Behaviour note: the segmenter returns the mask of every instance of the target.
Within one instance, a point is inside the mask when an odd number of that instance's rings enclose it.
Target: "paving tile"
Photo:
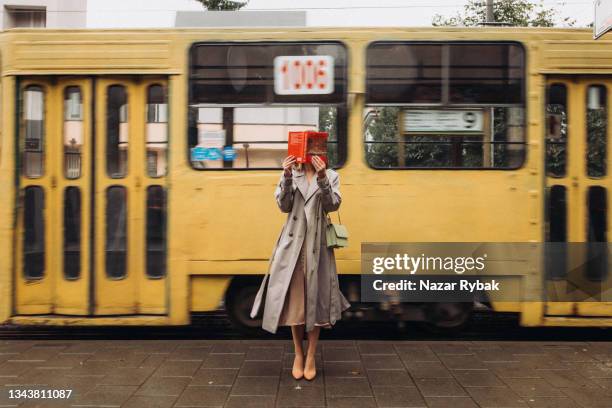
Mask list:
[[[300,387],[284,386],[279,388],[276,403],[277,407],[297,407],[301,408],[306,407],[325,407],[325,393],[323,387]]]
[[[245,354],[248,349],[248,345],[241,343],[224,342],[224,343],[212,345],[211,354],[235,354],[233,353],[241,354]]]
[[[326,377],[365,377],[365,371],[361,363],[362,362],[324,362],[323,369],[324,373]]]
[[[554,387],[544,379],[530,378],[526,379],[520,378],[507,378],[503,380],[516,394],[522,397],[561,397],[565,395],[558,389]]]
[[[580,363],[572,362],[570,363],[566,363],[566,366],[571,369],[575,370],[581,375],[587,378],[612,378],[612,367],[599,363]]]
[[[412,379],[405,370],[367,370],[367,375],[371,385],[374,386],[415,386],[415,385]]]
[[[238,377],[233,385],[230,393],[231,395],[250,396],[255,396],[276,395],[279,383],[279,377]]]
[[[562,392],[579,405],[583,407],[594,408],[610,408],[610,397],[600,387],[594,386],[587,386],[585,387],[579,387],[561,388]]]
[[[435,362],[413,362],[409,363],[406,363],[407,370],[413,378],[452,378],[451,372],[441,363]]]
[[[83,353],[79,354],[68,354],[60,353],[43,362],[37,364],[37,367],[56,368],[68,368],[79,367],[92,355]]]
[[[198,369],[202,363],[198,361],[164,361],[154,372],[153,376],[166,377],[180,377],[185,376],[189,377],[193,376]]]
[[[440,355],[440,359],[445,366],[450,369],[486,369],[486,364],[473,355]]]
[[[366,369],[403,369],[404,365],[400,359],[397,355],[362,355],[362,360],[363,364]]]
[[[152,367],[156,368],[160,366],[166,359],[168,355],[166,354],[151,354],[146,356],[145,360],[143,360],[139,366],[140,367]]]
[[[473,352],[468,348],[469,344],[462,344],[458,342],[454,342],[450,343],[433,343],[429,345],[430,349],[438,356],[445,355],[473,355]]]
[[[176,396],[132,396],[126,403],[121,406],[123,408],[172,408],[177,398]]]
[[[467,394],[457,381],[453,379],[441,379],[422,378],[415,381],[415,382],[422,395],[426,397],[446,397],[467,396]]]
[[[327,396],[327,407],[332,408],[376,408],[377,406],[376,401],[374,397],[331,397]]]
[[[519,365],[529,368],[538,369],[558,369],[563,368],[564,364],[558,359],[552,355],[513,355],[517,357]]]
[[[526,401],[517,395],[508,387],[470,387],[465,389],[481,408],[521,408],[528,407]]]
[[[82,406],[120,406],[129,399],[132,394],[136,391],[137,387],[135,386],[115,386],[99,385],[90,391],[80,396],[73,402],[73,406],[77,407]]]
[[[597,360],[589,354],[588,350],[582,347],[560,346],[550,347],[545,350],[550,354],[556,356],[560,361],[575,362],[593,362]]]
[[[281,371],[281,361],[245,361],[239,371],[238,376],[273,376],[278,377]]]
[[[212,354],[212,353],[207,356],[202,365],[203,368],[240,368],[244,360],[244,354]]]
[[[359,351],[362,355],[366,354],[385,355],[395,355],[396,353],[394,346],[392,342],[358,342],[358,347]]]
[[[358,351],[355,347],[324,347],[323,350],[323,361],[360,361],[360,355]]]
[[[426,401],[428,408],[478,408],[478,405],[474,402],[472,398],[468,397],[426,397]]]
[[[523,366],[519,364],[513,363],[486,363],[486,367],[494,372],[498,377],[503,378],[541,378],[541,370],[537,370]]]
[[[403,361],[414,362],[439,362],[439,359],[435,353],[427,346],[396,345],[395,346],[397,353]]]
[[[97,381],[98,384],[109,385],[141,385],[151,376],[155,369],[153,368],[134,368],[118,367],[113,373],[108,375]]]
[[[323,348],[331,347],[332,348],[339,348],[356,347],[357,343],[355,340],[320,340],[319,345]],[[612,347],[610,350],[611,354],[612,352]]]
[[[45,361],[55,356],[65,349],[67,347],[32,347],[19,354],[13,355],[7,361]]]
[[[138,346],[134,350],[135,353],[150,354],[170,354],[176,349],[178,344],[176,342],[162,341],[164,342],[146,341],[138,341]]]
[[[271,408],[275,407],[275,396],[240,396],[230,395],[225,405],[225,408]]]
[[[514,355],[510,353],[505,352],[498,349],[494,349],[492,350],[488,349],[486,350],[480,350],[474,352],[474,356],[479,360],[483,362],[519,362],[520,359],[518,355]]]
[[[326,395],[329,397],[368,397],[373,395],[369,384],[366,378],[331,377],[327,377],[325,383]]]
[[[531,397],[526,400],[531,408],[581,408],[578,404],[569,398],[557,397]]]
[[[378,386],[376,387],[372,387],[377,403],[379,407],[407,407],[411,408],[422,407],[426,407],[426,404],[416,387],[400,387]]]
[[[0,377],[16,377],[23,374],[29,370],[36,367],[36,363],[27,361],[4,361],[0,366]]]
[[[200,368],[194,375],[192,381],[189,385],[232,385],[238,373],[238,369],[220,369]]]
[[[250,361],[281,361],[284,351],[284,347],[250,347],[247,352],[245,360]]]
[[[494,387],[499,386],[504,387],[506,386],[491,370],[453,370],[452,373],[458,382],[464,387]]]
[[[187,386],[176,402],[175,407],[222,407],[227,399],[230,390],[230,386]]]
[[[145,396],[179,396],[191,381],[191,378],[187,377],[151,377],[136,391],[136,395]]]
[[[167,360],[170,361],[201,361],[205,359],[208,355],[211,348],[209,347],[193,347],[189,348],[178,348],[168,355]]]

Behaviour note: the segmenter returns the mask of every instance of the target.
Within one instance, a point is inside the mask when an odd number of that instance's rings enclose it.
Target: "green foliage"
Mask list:
[[[573,26],[577,20],[568,17],[560,18],[558,11],[551,7],[547,8],[542,2],[535,4],[528,0],[494,0],[493,11],[495,22],[520,27],[552,27],[558,25]],[[486,21],[486,0],[470,0],[468,4],[464,6],[464,10],[454,16],[443,16],[438,14],[433,17],[432,26],[477,26]]]
[[[319,109],[319,120],[318,129],[319,131],[328,133],[328,162],[331,168],[339,163],[337,136],[337,119],[338,113],[336,107],[326,106],[321,106]]]
[[[196,0],[199,2],[208,10],[221,11],[225,11],[238,10],[245,6],[249,2],[247,1],[241,2],[237,1],[225,0]]]

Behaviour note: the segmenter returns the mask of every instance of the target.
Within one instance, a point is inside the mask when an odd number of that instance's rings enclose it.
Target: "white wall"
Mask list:
[[[173,27],[177,10],[192,11],[204,11],[203,5],[195,0],[87,0],[87,28],[156,28]]]
[[[0,29],[4,29],[6,7],[31,7],[35,8],[44,7],[46,10],[46,28],[74,28],[85,27],[87,10],[87,0],[0,0]]]

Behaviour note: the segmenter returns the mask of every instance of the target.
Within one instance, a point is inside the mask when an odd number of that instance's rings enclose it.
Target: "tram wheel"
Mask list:
[[[261,335],[265,333],[261,328],[262,318],[261,313],[253,319],[249,316],[259,287],[253,284],[245,283],[240,283],[231,286],[226,297],[226,309],[229,319],[236,328],[243,333],[249,335]]]
[[[452,334],[460,331],[467,326],[470,320],[473,309],[473,302],[442,302],[438,303],[427,303],[424,310],[426,320],[423,325],[429,331],[433,333],[444,334]]]

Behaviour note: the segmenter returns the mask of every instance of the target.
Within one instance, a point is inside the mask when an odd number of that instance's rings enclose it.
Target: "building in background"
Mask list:
[[[24,27],[55,28],[74,28],[85,27],[87,18],[87,0],[0,0],[0,29],[6,29]]]

